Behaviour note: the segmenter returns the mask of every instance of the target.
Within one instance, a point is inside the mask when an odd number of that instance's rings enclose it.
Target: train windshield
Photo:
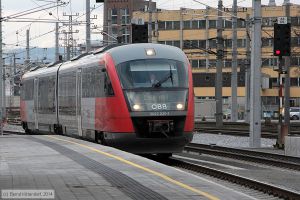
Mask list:
[[[119,76],[123,89],[146,88],[158,88],[162,87],[173,88],[175,87],[186,88],[188,87],[188,79],[187,66],[182,62],[177,61],[173,60],[163,59],[148,59],[144,60],[137,60],[125,62],[118,65],[117,69]]]

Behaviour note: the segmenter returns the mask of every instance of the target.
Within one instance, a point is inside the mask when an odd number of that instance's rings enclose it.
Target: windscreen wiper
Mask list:
[[[161,85],[169,79],[171,79],[172,84],[173,86],[173,75],[171,67],[171,64],[170,67],[170,72],[168,76],[167,76],[161,80],[154,84],[153,83],[153,87],[161,87]]]

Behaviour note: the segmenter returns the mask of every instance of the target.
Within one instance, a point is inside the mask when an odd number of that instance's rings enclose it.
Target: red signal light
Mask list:
[[[279,50],[277,50],[275,51],[276,55],[280,55],[281,53],[281,51]]]

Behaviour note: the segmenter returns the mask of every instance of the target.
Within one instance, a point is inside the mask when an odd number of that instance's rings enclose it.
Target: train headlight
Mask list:
[[[176,105],[176,106],[178,110],[182,110],[183,108],[183,104],[180,103]]]
[[[154,49],[145,49],[147,57],[148,56],[155,56],[155,54],[156,54]]]
[[[140,105],[136,104],[134,106],[133,104],[133,109],[136,110],[140,110]]]

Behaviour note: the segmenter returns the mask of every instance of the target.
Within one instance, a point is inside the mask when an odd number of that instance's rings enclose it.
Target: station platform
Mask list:
[[[68,200],[79,199],[89,200],[96,199],[106,200],[115,199],[127,200],[132,199],[141,200],[146,199],[152,200],[156,199],[189,200],[193,199],[206,200],[247,200],[253,198],[207,179],[156,162],[143,157],[118,150],[110,147],[104,146],[86,141],[68,137],[55,135],[11,135],[0,136],[0,190],[11,189],[33,190],[36,189],[54,190],[56,199]]]

